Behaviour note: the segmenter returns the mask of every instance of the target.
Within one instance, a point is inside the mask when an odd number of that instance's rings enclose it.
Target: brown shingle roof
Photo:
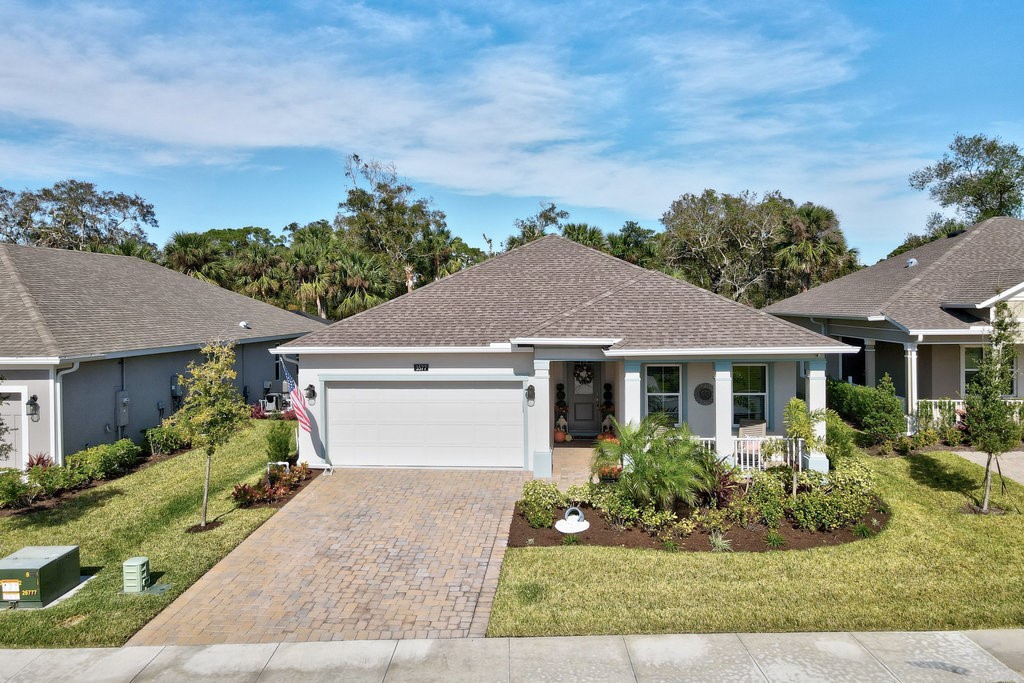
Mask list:
[[[285,345],[296,347],[337,347],[482,346],[527,337],[584,337],[621,338],[614,348],[631,349],[843,347],[837,342],[659,272],[647,270],[560,237],[549,235]]]
[[[324,324],[132,257],[14,245],[0,244],[0,357],[54,357],[69,358],[201,344],[217,339],[238,340],[298,336],[322,328]],[[238,327],[242,319],[250,323],[250,330]]]
[[[981,222],[959,235],[940,239],[767,307],[768,312],[779,315],[868,317],[883,316],[908,329],[963,329],[985,323],[969,310],[958,309],[950,305],[977,304],[1014,285],[1024,282],[1024,221],[1012,218],[998,217]],[[917,259],[917,266],[906,267],[909,258]]]

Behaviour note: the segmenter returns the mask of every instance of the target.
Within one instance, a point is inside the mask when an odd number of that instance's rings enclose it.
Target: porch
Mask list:
[[[587,481],[593,436],[611,431],[611,417],[620,423],[635,423],[654,412],[668,414],[677,425],[686,424],[701,443],[744,471],[762,469],[777,464],[788,464],[801,469],[828,469],[824,453],[810,453],[803,442],[786,439],[782,410],[793,396],[804,399],[812,410],[825,407],[825,361],[821,359],[702,360],[663,358],[642,361],[629,359],[615,360],[563,358],[552,360],[535,360],[535,382],[546,377],[548,384],[546,393],[535,386],[535,398],[550,406],[548,427],[542,434],[537,426],[543,419],[532,421],[534,438],[551,453],[551,476],[557,480]]]

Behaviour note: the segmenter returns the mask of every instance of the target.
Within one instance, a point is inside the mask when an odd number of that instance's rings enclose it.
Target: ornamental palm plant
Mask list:
[[[698,503],[707,484],[706,466],[699,457],[700,447],[686,426],[674,427],[669,416],[660,413],[646,416],[637,424],[620,424],[612,418],[618,441],[601,441],[596,448],[592,468],[594,472],[604,467],[621,463],[624,469],[617,485],[639,508],[653,506],[670,511],[678,501],[691,506]]]

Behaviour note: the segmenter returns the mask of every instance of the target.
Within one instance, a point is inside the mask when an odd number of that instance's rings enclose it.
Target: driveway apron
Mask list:
[[[343,469],[319,477],[138,633],[129,645],[192,645],[369,639],[445,638],[485,635],[514,505],[528,473],[488,470]]]

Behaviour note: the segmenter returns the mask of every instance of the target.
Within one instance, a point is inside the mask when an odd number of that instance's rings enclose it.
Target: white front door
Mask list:
[[[327,426],[328,458],[333,465],[365,467],[384,466],[525,468],[524,392],[521,380],[511,381],[377,381],[341,382],[327,386]]]
[[[23,446],[25,437],[24,431],[27,427],[24,418],[24,412],[23,395],[19,393],[4,393],[0,386],[0,394],[3,398],[4,403],[0,407],[0,416],[9,430],[3,438],[4,442],[12,446],[13,450],[6,454],[6,458],[0,453],[0,468],[24,468],[25,462],[25,455]]]

